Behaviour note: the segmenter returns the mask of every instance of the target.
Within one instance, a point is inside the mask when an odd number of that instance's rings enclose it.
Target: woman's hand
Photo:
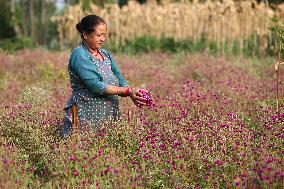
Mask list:
[[[137,105],[138,107],[145,106],[151,106],[153,101],[151,97],[151,93],[144,89],[134,89],[131,87],[121,87],[110,85],[109,84],[106,91],[106,95],[118,95],[122,97],[125,97],[130,96],[130,97],[136,106]]]
[[[137,95],[140,95],[138,96],[143,97],[143,93],[150,93],[150,94],[152,93],[144,89],[137,89]]]
[[[137,107],[147,106],[147,105],[149,106],[153,100],[151,97],[150,92],[144,89],[137,89],[130,92],[133,92],[133,94],[130,95],[131,98],[134,103]],[[145,94],[150,94],[147,96],[145,96]],[[132,98],[131,96],[132,95]]]
[[[129,95],[135,105],[138,107],[146,106],[146,100],[148,99],[144,98],[143,99],[143,94],[140,92],[138,91],[142,89],[134,89],[130,91]]]

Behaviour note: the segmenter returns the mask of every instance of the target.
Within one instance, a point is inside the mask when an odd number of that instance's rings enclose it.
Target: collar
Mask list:
[[[80,47],[83,47],[91,56],[92,54],[89,50],[86,44],[82,41],[80,44]],[[98,51],[101,55],[101,50],[99,49],[98,50]]]

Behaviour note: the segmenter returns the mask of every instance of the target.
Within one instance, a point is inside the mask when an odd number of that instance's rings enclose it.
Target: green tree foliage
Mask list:
[[[12,15],[9,5],[9,1],[7,0],[0,0],[0,5],[1,9],[0,14],[0,21],[1,25],[0,34],[0,40],[2,39],[11,38],[15,37],[16,34],[11,23]]]
[[[281,21],[277,18],[271,18],[271,21],[275,24],[268,29],[272,32],[274,38],[276,39],[275,43],[273,47],[275,54],[279,54],[284,53],[284,22]]]
[[[12,51],[17,50],[23,48],[27,48],[34,47],[34,44],[39,44],[46,47],[51,48],[56,48],[56,40],[57,32],[55,23],[51,22],[50,18],[52,15],[59,14],[56,10],[55,1],[49,1],[45,0],[37,1],[33,0],[32,9],[29,5],[30,1],[26,0],[17,0],[13,1],[15,9],[12,13],[11,6],[12,1],[6,0],[0,0],[0,5],[1,9],[0,14],[0,21],[1,25],[0,34],[0,39],[1,49]],[[32,20],[31,18],[30,11],[32,11]],[[41,13],[44,8],[44,15]],[[41,6],[40,2],[45,4]],[[31,32],[31,28],[33,28],[33,32]],[[18,29],[16,32],[14,28]],[[13,17],[15,19],[13,22]]]

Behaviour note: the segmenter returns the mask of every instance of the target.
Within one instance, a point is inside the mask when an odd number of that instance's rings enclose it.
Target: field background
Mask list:
[[[205,19],[220,11],[192,11],[193,7],[198,10],[210,5],[231,10],[239,1],[227,1],[222,2],[217,1],[207,1],[203,3],[183,1],[178,2],[162,1],[158,4],[153,0],[141,5],[133,1],[121,8],[113,2],[108,5],[102,1],[94,1],[96,5],[86,4],[87,1],[69,2],[68,8],[47,18],[46,26],[54,21],[58,33],[52,38],[50,33],[40,42],[39,31],[35,32],[36,39],[20,30],[14,37],[2,37],[0,41],[0,126],[1,135],[0,188],[268,188],[284,188],[284,182],[284,139],[284,65],[279,68],[279,86],[280,108],[276,112],[276,76],[274,66],[276,61],[271,47],[276,40],[267,28],[272,24],[262,11],[281,17],[281,5],[272,5],[265,2],[258,3],[252,0],[249,7],[258,10],[250,11],[255,20],[245,19],[247,26],[235,24],[239,33],[233,38],[233,31],[226,27],[231,21],[230,11],[225,14],[225,22],[216,21],[206,22]],[[109,40],[105,47],[111,51],[121,72],[130,85],[135,88],[143,88],[151,91],[154,102],[152,107],[137,108],[129,98],[120,98],[121,119],[117,122],[107,122],[94,134],[79,134],[75,131],[71,138],[65,140],[60,138],[59,133],[63,118],[63,108],[71,92],[67,68],[70,51],[78,41],[78,34],[71,28],[79,17],[103,5],[100,12],[110,24]],[[197,23],[196,18],[203,18],[192,33],[185,33],[193,26],[184,24],[185,30],[180,30],[180,35],[171,35],[177,32],[176,24],[161,36],[149,33],[154,31],[143,22],[133,25],[136,19],[127,14],[134,14],[130,6],[136,6],[136,12],[149,9],[144,18],[157,18],[154,13],[164,10],[158,6],[167,6],[169,12],[183,7],[185,18]],[[110,21],[120,22],[125,11],[125,22],[131,20],[133,26],[141,27],[145,30],[130,27],[127,23],[116,25]],[[210,30],[209,23],[215,25],[218,31],[223,28],[225,34]],[[165,27],[160,23],[148,25],[157,27],[156,34]],[[62,18],[68,23],[63,33],[60,30]],[[249,18],[249,15],[236,14],[235,20]],[[116,9],[121,17],[115,16],[115,12],[102,12],[112,8]],[[190,12],[197,15],[194,19],[185,15]],[[54,46],[52,39],[58,41]]]

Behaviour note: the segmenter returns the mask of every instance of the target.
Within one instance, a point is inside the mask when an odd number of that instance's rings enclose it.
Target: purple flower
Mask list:
[[[236,186],[239,186],[240,184],[239,180],[238,182],[237,180],[235,183]]]
[[[132,161],[133,166],[134,165],[137,165],[139,163],[136,161]]]
[[[139,90],[139,92],[141,92],[143,96],[142,97],[146,99],[146,106],[151,107],[152,105],[152,101],[153,101],[151,97],[151,93],[150,92],[142,91],[144,90]]]
[[[223,162],[220,160],[216,160],[215,159],[214,164],[219,166],[223,165]]]
[[[164,150],[165,148],[165,144],[163,143],[162,142],[159,146],[161,150]]]

